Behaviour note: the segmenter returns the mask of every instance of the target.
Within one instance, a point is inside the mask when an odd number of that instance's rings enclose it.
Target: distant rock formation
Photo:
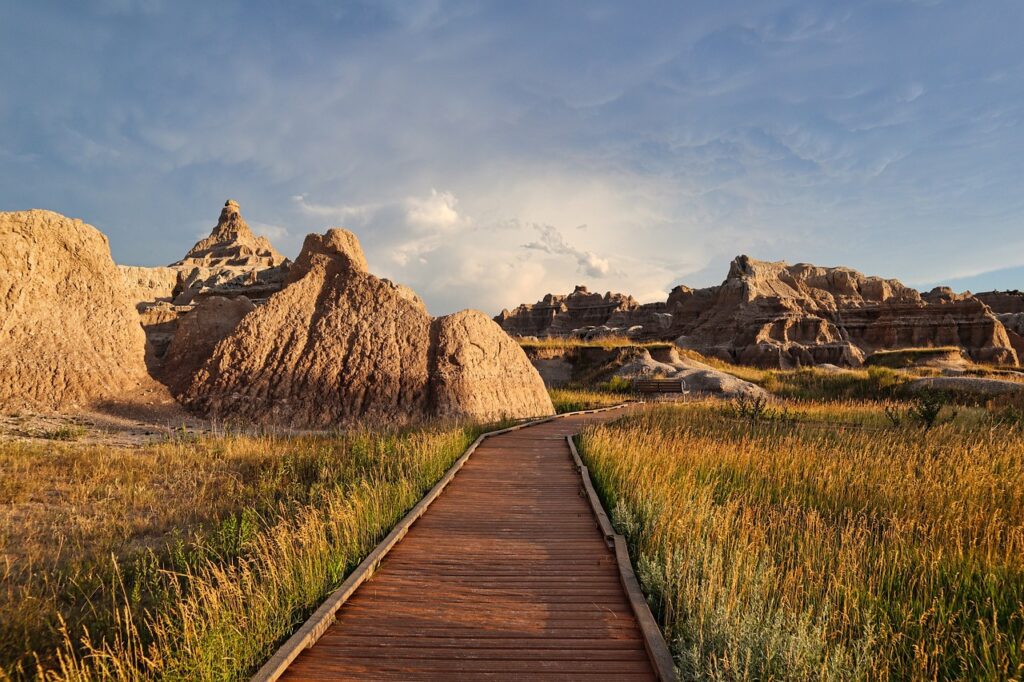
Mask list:
[[[567,295],[548,294],[535,304],[521,304],[512,311],[504,310],[494,319],[507,332],[515,336],[555,336],[571,334],[575,330],[587,327],[592,328],[605,325],[613,315],[622,316],[638,308],[640,304],[630,296],[617,293],[590,293],[585,286],[578,285],[573,292]]]
[[[591,305],[589,317],[579,313],[561,297],[548,295],[538,304],[520,306],[495,318],[510,334],[521,336],[576,336],[625,335],[633,338],[674,340],[681,346],[728,361],[760,366],[785,368],[822,364],[859,367],[867,355],[878,350],[922,346],[959,346],[975,361],[1015,365],[1024,346],[1024,337],[1006,327],[980,298],[939,287],[924,296],[893,279],[866,276],[849,268],[760,261],[741,255],[734,260],[722,285],[698,289],[678,285],[664,303],[640,305],[626,295],[605,295],[605,307]],[[1000,305],[1017,306],[1015,299]]]
[[[266,238],[254,235],[242,216],[238,202],[229,199],[222,208],[218,221],[209,236],[196,243],[182,259],[166,267],[117,266],[135,302],[149,345],[150,366],[154,374],[170,382],[172,389],[183,389],[181,373],[188,368],[197,369],[192,361],[182,363],[181,342],[176,357],[164,369],[165,359],[180,320],[206,298],[245,298],[248,304],[260,304],[284,286],[290,261],[276,251]],[[218,303],[194,318],[193,323],[200,321],[211,329],[216,311],[226,311],[225,303]],[[236,312],[242,308],[233,305],[232,310]],[[230,314],[224,321],[235,319]]]
[[[472,310],[433,320],[413,292],[369,273],[359,242],[350,232],[334,228],[323,235],[313,234],[306,238],[301,255],[290,270],[287,285],[263,305],[243,317],[234,332],[216,346],[212,356],[196,374],[182,399],[192,408],[212,416],[309,427],[326,426],[360,420],[402,423],[430,416],[487,420],[552,414],[553,407],[540,378],[523,353],[494,323]]]
[[[128,289],[111,258],[107,237],[88,224],[49,211],[35,210],[0,214],[0,402],[4,408],[64,409],[88,406],[111,400],[119,400],[139,390],[152,388],[145,364],[145,339]]]
[[[971,297],[933,296],[933,303],[926,302],[919,293],[895,280],[867,276],[848,268],[826,268],[809,265],[759,261],[742,256],[734,260],[724,284],[707,290],[675,293],[672,335],[678,335],[680,344],[709,355],[735,362],[768,367],[792,367],[824,363],[849,366],[860,366],[866,354],[882,349],[953,345],[963,347],[975,361],[1016,364],[1017,357],[1001,324],[981,302]]]
[[[986,304],[990,308],[1006,329],[1011,343],[1017,354],[1019,360],[1024,362],[1024,292],[1016,290],[996,291],[983,292],[973,295],[979,300]]]
[[[183,259],[169,266],[182,273],[176,292],[175,303],[179,305],[190,303],[199,295],[245,295],[250,298],[263,298],[281,289],[287,273],[288,260],[275,250],[266,238],[255,236],[241,215],[238,203],[229,199],[223,207],[217,224],[209,236],[196,243]]]

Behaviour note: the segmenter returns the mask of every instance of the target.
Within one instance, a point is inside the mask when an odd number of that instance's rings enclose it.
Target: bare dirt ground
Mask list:
[[[176,435],[208,433],[214,428],[210,422],[191,415],[173,400],[170,395],[161,391],[148,391],[141,395],[125,397],[123,401],[111,402],[85,409],[62,412],[47,412],[13,409],[0,411],[0,443],[12,441],[31,442],[63,441],[89,445],[106,445],[118,447],[139,447],[168,439]]]

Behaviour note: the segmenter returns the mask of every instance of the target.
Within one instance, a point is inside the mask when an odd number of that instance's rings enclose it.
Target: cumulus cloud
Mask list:
[[[538,240],[524,244],[522,248],[542,251],[550,254],[565,255],[575,259],[580,272],[590,277],[599,278],[604,278],[612,272],[612,268],[608,259],[599,256],[593,252],[577,248],[569,244],[558,229],[550,225],[534,225],[533,227],[539,234]]]

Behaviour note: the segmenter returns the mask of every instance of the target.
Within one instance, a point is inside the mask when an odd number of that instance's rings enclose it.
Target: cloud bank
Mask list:
[[[106,0],[102,2],[9,4],[0,26],[0,153],[0,209],[51,208],[84,219],[106,231],[119,262],[157,264],[175,261],[214,221],[225,198],[238,199],[248,220],[294,257],[305,233],[338,224],[358,232],[374,270],[415,287],[436,314],[471,305],[491,312],[584,282],[593,289],[628,291],[646,301],[663,297],[674,283],[716,284],[734,255],[840,264],[912,282],[934,282],[957,275],[1001,269],[1009,285],[1023,254],[1024,55],[1017,34],[1024,6],[1011,0],[975,4],[878,0],[831,4],[802,1],[641,3],[291,2]]]

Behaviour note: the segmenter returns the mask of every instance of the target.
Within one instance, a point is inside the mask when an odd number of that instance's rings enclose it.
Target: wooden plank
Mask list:
[[[427,509],[441,494],[485,439],[516,431],[529,426],[533,426],[581,414],[594,414],[616,409],[621,406],[553,416],[499,430],[481,435],[449,469],[423,499],[418,502],[384,539],[348,577],[338,589],[328,597],[252,678],[253,682],[270,682],[279,679],[301,652],[314,644],[334,621],[338,610],[377,569],[386,555],[408,532],[411,526],[425,513]]]
[[[572,436],[567,436],[567,441],[574,461],[579,468],[587,492],[587,496],[599,519],[603,519],[602,528],[607,528],[606,537],[612,541],[623,586],[642,632],[645,645],[660,680],[668,682],[676,679],[675,665],[670,650],[645,598],[632,566],[624,537],[614,531],[593,486],[587,467],[583,465]]]
[[[292,680],[377,678],[381,679],[656,679],[657,670],[620,571],[621,560],[586,495],[588,482],[574,466],[572,443],[564,438],[602,417],[589,414],[530,427],[530,432],[516,431],[513,447],[501,445],[503,434],[485,446],[481,440],[459,470],[457,485],[451,485],[411,524],[402,543],[394,543],[358,588],[346,596],[315,645],[294,658],[282,677]]]

